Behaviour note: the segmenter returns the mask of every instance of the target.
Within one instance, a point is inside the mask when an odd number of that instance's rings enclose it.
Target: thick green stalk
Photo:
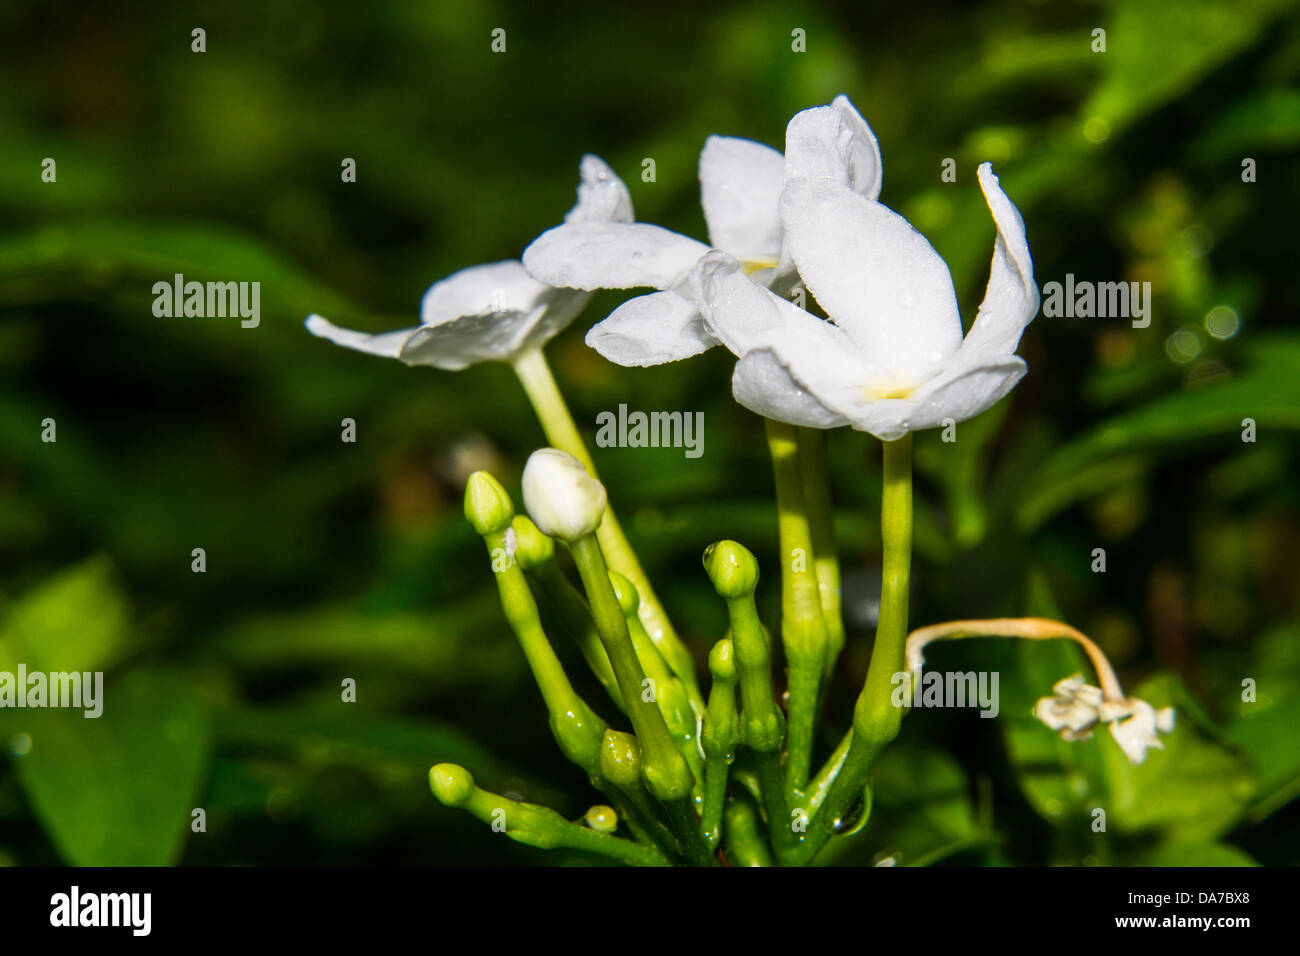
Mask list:
[[[547,561],[526,570],[538,582],[558,614],[565,628],[569,631],[592,672],[621,711],[627,711],[616,679],[585,602],[556,564]]]
[[[721,839],[721,824],[730,769],[740,737],[735,690],[737,675],[732,640],[725,638],[716,643],[709,657],[709,666],[712,678],[706,714],[701,735],[701,745],[705,755],[705,787],[700,829],[710,848],[716,849]]]
[[[611,507],[607,507],[597,535],[611,566],[634,583],[641,597],[640,616],[648,632],[669,664],[685,684],[694,701],[703,702],[690,653],[676,633]],[[593,478],[599,479],[595,466],[541,350],[537,347],[516,357],[512,365],[538,417],[548,441],[553,447],[571,454],[581,462]]]
[[[781,749],[785,734],[785,721],[773,695],[768,647],[751,593],[727,600],[738,670],[741,699],[741,739],[754,755],[764,812],[767,818],[769,832],[779,856],[781,847],[790,843],[790,815],[782,777]]]
[[[652,681],[653,698],[664,717],[666,725],[686,760],[695,779],[694,795],[697,802],[703,801],[704,765],[700,752],[698,718],[684,685],[671,669],[647,633],[638,615],[638,594],[629,580],[616,572],[611,572],[610,577],[615,593],[625,617],[633,647],[647,678]]]
[[[774,865],[767,841],[764,837],[757,809],[753,802],[744,796],[738,796],[728,801],[724,814],[724,831],[725,851],[731,865],[747,867],[766,867]]]
[[[813,816],[796,857],[806,863],[844,823],[857,801],[861,799],[871,770],[882,749],[898,735],[903,711],[892,704],[893,676],[905,671],[905,649],[908,630],[908,600],[912,537],[912,497],[911,434],[896,441],[883,443],[882,548],[882,585],[879,622],[867,677],[855,707],[853,729],[846,756],[818,812]]]
[[[545,849],[568,848],[590,852],[634,866],[669,866],[672,862],[655,847],[629,841],[568,821],[555,811],[543,806],[515,801],[479,788],[465,769],[451,764],[439,764],[430,770],[430,787],[439,800],[447,805],[461,808],[518,842]]]
[[[827,638],[822,680],[828,683],[846,641],[841,606],[841,575],[834,530],[829,478],[826,463],[826,433],[824,429],[798,428],[798,443],[804,495],[810,527],[815,569]]]
[[[779,519],[779,537],[782,573],[782,639],[787,661],[789,692],[785,778],[789,805],[798,805],[809,776],[812,756],[813,731],[828,641],[814,561],[815,557],[803,491],[803,476],[799,461],[797,427],[768,419],[766,425],[769,448],[773,463]]]
[[[574,690],[541,625],[537,606],[521,568],[507,553],[504,531],[487,532],[483,537],[492,558],[502,606],[523,650],[546,705],[553,734],[565,756],[580,766],[593,778],[599,778],[600,745],[606,726]]]
[[[599,544],[593,533],[571,542],[570,547],[583,582],[596,626],[618,681],[639,744],[642,775],[648,789],[664,806],[674,831],[693,864],[711,865],[717,862],[700,836],[692,799],[694,779],[686,760],[676,746],[658,706],[646,694],[645,675],[634,649],[625,617],[616,597]]]

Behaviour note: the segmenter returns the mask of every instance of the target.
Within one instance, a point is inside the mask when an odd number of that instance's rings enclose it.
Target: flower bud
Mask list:
[[[431,768],[429,778],[432,791],[439,801],[446,805],[456,807],[464,805],[474,793],[476,786],[472,776],[464,768],[454,764],[442,763]]]
[[[571,455],[553,448],[536,450],[530,457],[523,472],[523,489],[525,505],[530,516],[544,534],[570,543],[594,532],[601,522],[606,505],[606,491],[602,484],[590,476],[580,462]]]
[[[584,819],[585,824],[591,829],[601,833],[611,834],[616,831],[618,824],[618,815],[614,809],[605,805],[594,805],[586,813]]]
[[[524,569],[528,570],[539,566],[550,560],[554,553],[554,541],[540,531],[527,515],[516,515],[511,523],[511,529],[514,533],[515,545],[515,558]]]
[[[600,758],[600,773],[615,786],[624,787],[635,786],[640,780],[641,765],[639,744],[633,735],[610,729],[605,732],[603,739]]]
[[[731,683],[737,680],[737,670],[732,639],[725,638],[718,641],[711,650],[708,659],[708,665],[712,676],[715,681],[725,683]]]
[[[635,616],[638,610],[640,601],[638,592],[635,587],[627,578],[615,571],[610,571],[609,575],[616,598],[625,616],[630,618]]]
[[[745,547],[733,541],[725,540],[710,545],[705,551],[703,558],[705,568],[718,594],[727,599],[739,598],[754,593],[758,578],[758,566],[755,558]]]
[[[510,497],[498,481],[489,472],[477,471],[470,475],[466,485],[464,504],[465,516],[480,535],[499,532],[508,527],[514,515],[514,509]]]

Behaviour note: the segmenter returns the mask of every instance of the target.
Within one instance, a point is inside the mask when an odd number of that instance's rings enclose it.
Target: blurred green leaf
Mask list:
[[[30,671],[100,671],[120,658],[130,644],[128,605],[115,580],[112,564],[106,556],[98,555],[56,574],[8,606],[0,632],[0,670],[12,671],[19,662],[25,663]]]
[[[1023,530],[1032,530],[1072,502],[1108,488],[1115,480],[1117,469],[1127,476],[1148,469],[1157,458],[1192,446],[1198,440],[1214,436],[1239,448],[1243,419],[1254,419],[1259,432],[1275,429],[1300,429],[1300,336],[1291,333],[1259,334],[1243,345],[1244,368],[1226,380],[1162,396],[1107,421],[1058,448],[1027,482],[1016,519]]]
[[[134,671],[105,686],[102,716],[87,719],[80,710],[50,709],[0,712],[5,738],[24,733],[30,740],[30,753],[12,758],[35,813],[64,860],[80,866],[159,866],[173,864],[179,856],[209,759],[211,741],[208,720],[185,677],[170,671]]]
[[[1146,866],[1163,867],[1249,867],[1258,866],[1257,862],[1242,850],[1227,844],[1217,843],[1193,843],[1175,842],[1160,845],[1141,857],[1141,863]]]
[[[1241,759],[1199,732],[1186,713],[1178,712],[1174,733],[1160,736],[1165,748],[1149,750],[1143,764],[1133,766],[1108,731],[1096,734],[1104,763],[1108,797],[1106,803],[1108,826],[1124,833],[1157,829],[1175,839],[1191,841],[1211,840],[1225,832],[1242,814],[1254,791],[1252,771]],[[1130,693],[1158,708],[1177,704],[1182,694],[1173,677],[1158,674]]]

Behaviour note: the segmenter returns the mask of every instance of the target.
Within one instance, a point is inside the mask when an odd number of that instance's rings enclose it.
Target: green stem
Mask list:
[[[730,769],[740,737],[735,696],[736,674],[733,642],[725,637],[716,644],[709,658],[712,680],[705,719],[701,733],[701,745],[706,757],[704,775],[705,781],[700,830],[711,849],[716,849],[721,839],[721,824]]]
[[[725,841],[728,858],[732,865],[747,867],[767,867],[773,865],[771,853],[763,835],[756,806],[746,797],[736,797],[728,802],[724,815]]]
[[[843,736],[837,747],[818,773],[809,784],[806,792],[807,812],[815,813],[824,800],[827,793],[837,777],[842,767],[850,746],[852,736],[851,731]]]
[[[445,803],[465,810],[478,819],[493,826],[517,842],[544,849],[567,848],[590,852],[634,866],[670,866],[672,862],[656,848],[609,835],[569,821],[552,809],[534,804],[518,802],[478,787],[466,771],[453,765],[441,764],[431,770],[431,781],[435,794]]]
[[[673,829],[693,864],[710,865],[717,863],[700,834],[692,800],[694,778],[687,762],[673,739],[657,704],[645,696],[645,674],[635,652],[624,613],[618,601],[596,535],[589,534],[570,543],[570,547],[583,582],[596,626],[620,687],[639,744],[642,776],[649,791],[663,804]]]
[[[590,669],[619,709],[625,713],[626,709],[613,670],[590,615],[589,607],[558,566],[550,560],[527,569],[540,585],[580,650]]]
[[[798,447],[802,473],[802,484],[810,527],[815,569],[827,638],[822,680],[828,683],[846,640],[841,607],[841,574],[835,537],[829,479],[826,462],[826,431],[821,429],[798,428]]]
[[[692,700],[702,706],[703,702],[690,652],[677,635],[611,507],[607,507],[597,535],[611,566],[633,582],[641,597],[640,616],[651,638],[692,696]],[[534,409],[549,443],[579,460],[593,478],[599,479],[595,466],[540,348],[536,348],[519,355],[512,365]]]
[[[790,819],[781,766],[781,749],[785,734],[785,721],[774,698],[771,677],[768,645],[751,593],[727,600],[741,692],[741,741],[753,752],[769,834],[777,851],[790,842]]]
[[[782,576],[782,639],[787,661],[789,694],[787,735],[786,784],[790,805],[798,804],[810,773],[814,724],[828,641],[814,561],[815,556],[803,490],[802,470],[799,461],[796,427],[769,419],[765,424],[774,473],[779,517],[779,533]]]
[[[913,518],[912,499],[911,434],[896,441],[883,443],[882,547],[883,568],[879,623],[867,676],[855,707],[853,729],[845,759],[819,810],[812,819],[796,856],[803,862],[810,860],[836,831],[861,796],[871,770],[882,749],[898,735],[903,711],[892,704],[891,695],[894,675],[905,671],[905,649],[908,630],[908,604]]]
[[[583,768],[594,780],[600,777],[599,763],[601,742],[606,726],[574,690],[541,625],[538,609],[523,572],[518,563],[508,557],[504,531],[487,532],[483,537],[492,558],[502,606],[523,650],[547,708],[552,732],[566,757]]]

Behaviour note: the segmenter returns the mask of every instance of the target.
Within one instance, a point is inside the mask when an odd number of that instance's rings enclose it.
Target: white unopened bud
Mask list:
[[[526,464],[522,479],[524,502],[529,515],[545,535],[571,542],[594,532],[601,522],[606,506],[606,492],[603,485],[589,475],[581,463],[571,455],[553,448],[545,448],[534,451]]]

